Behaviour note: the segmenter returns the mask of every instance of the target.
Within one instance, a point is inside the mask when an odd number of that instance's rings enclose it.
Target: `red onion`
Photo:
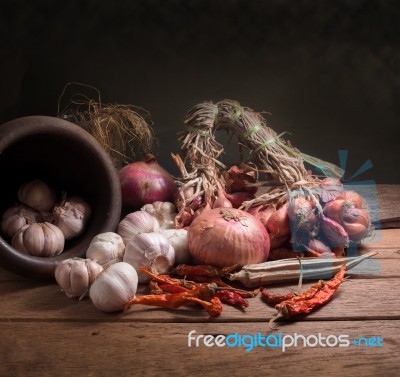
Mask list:
[[[320,225],[321,225],[321,229],[323,233],[326,237],[331,245],[335,247],[340,246],[347,246],[349,242],[349,237],[347,233],[344,228],[340,224],[322,214]]]
[[[218,267],[224,267],[237,264],[241,265],[259,263],[266,261],[268,257],[270,248],[270,243],[268,234],[263,224],[252,215],[244,211],[233,208],[217,208],[205,211],[193,220],[188,231],[188,239],[189,251],[196,263],[212,265]]]
[[[231,203],[234,208],[239,208],[243,203],[243,202],[251,200],[255,198],[255,195],[252,193],[241,191],[237,191],[239,192],[230,193],[226,193],[225,195],[226,197]]]
[[[215,200],[213,204],[213,208],[231,208],[233,207],[231,202],[227,199],[223,192],[219,192],[218,196]]]
[[[157,201],[165,202],[169,202],[173,201],[174,195],[177,189],[173,178],[167,171],[158,164],[154,156],[148,155],[145,160],[131,163],[125,166],[120,170],[119,175],[121,186],[123,204],[132,207],[139,208],[146,204],[150,204]]]
[[[349,236],[350,240],[355,241],[360,241],[364,238],[369,234],[371,228],[370,219],[368,212],[362,209],[358,208],[353,208],[344,214],[342,223],[341,224]]]
[[[328,177],[324,179],[323,179],[320,185],[320,191],[321,201],[324,202],[328,202],[335,199],[337,196],[343,193],[343,186],[340,180],[335,178]]]
[[[368,211],[360,208],[356,207],[357,202],[350,201],[343,199],[336,199],[326,204],[323,211],[325,216],[340,224],[344,229],[352,241],[360,241],[368,235],[371,229],[370,219]],[[358,198],[355,195],[354,198]]]
[[[263,204],[259,206],[255,207],[250,207],[247,211],[253,215],[262,222],[265,227],[267,227],[267,225],[268,221],[272,214],[276,212],[276,209],[274,205],[268,205],[266,208]]]
[[[311,257],[334,257],[335,255],[331,250],[331,248],[327,245],[321,241],[317,239],[311,239],[308,244],[306,248],[306,256]]]
[[[286,204],[271,214],[267,222],[267,229],[270,234],[277,237],[289,235],[290,233],[290,223],[288,209],[288,204]]]
[[[345,191],[345,192],[337,196],[336,199],[342,199],[349,203],[351,203],[357,208],[363,208],[364,206],[364,200],[361,195],[354,191]]]

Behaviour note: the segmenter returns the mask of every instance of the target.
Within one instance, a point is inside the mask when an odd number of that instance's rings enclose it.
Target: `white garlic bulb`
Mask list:
[[[174,220],[177,215],[177,211],[176,207],[174,203],[168,202],[157,201],[151,204],[146,204],[140,209],[154,216],[159,222],[160,224],[160,229],[169,229],[174,228]]]
[[[124,257],[123,261],[132,265],[137,271],[139,279],[139,283],[143,283],[149,281],[149,276],[140,270],[140,267],[145,267],[155,274],[162,274],[167,272],[175,263],[175,253],[174,249],[166,237],[159,233],[142,233],[135,236],[126,244]]]
[[[103,269],[101,265],[89,259],[85,259],[76,257],[78,258],[73,258],[67,259],[58,264],[55,270],[55,280],[68,297],[77,297],[81,299],[88,294],[90,286]]]
[[[28,224],[22,227],[13,237],[10,244],[16,249],[22,252],[25,252],[31,255],[41,257],[50,257],[58,255],[63,251],[65,242],[64,235],[58,227],[48,222],[38,223]]]
[[[135,211],[125,216],[123,220],[122,219],[118,226],[117,232],[122,238],[125,244],[126,245],[136,234],[144,233],[157,232],[160,227],[158,220],[153,216],[146,212],[142,211]]]
[[[91,209],[88,203],[79,197],[75,196],[67,199],[60,205],[55,207],[53,210],[54,218],[54,223],[63,233],[66,240],[69,240],[80,235],[84,230],[86,224],[91,214]]]
[[[89,295],[94,305],[100,310],[106,312],[112,312],[122,310],[131,298],[135,297],[138,285],[138,276],[134,266],[124,262],[119,262],[112,265],[99,274],[91,286],[89,291]]]
[[[175,252],[175,265],[182,264],[189,264],[191,260],[191,256],[189,252],[188,241],[188,231],[185,229],[165,229],[160,231],[160,233],[167,238],[170,243],[173,247]]]
[[[18,190],[18,198],[20,202],[38,211],[44,211],[42,212],[50,211],[54,206],[56,202],[56,195],[53,189],[49,187],[46,183],[38,179],[22,184]]]
[[[92,260],[94,260],[105,268],[108,268],[112,264],[122,261],[125,249],[125,245],[120,235],[116,233],[112,232],[106,232],[97,235],[93,238],[86,252],[86,257]]]
[[[18,204],[9,208],[3,213],[1,225],[1,230],[3,234],[10,238],[12,238],[25,224],[41,221],[41,217],[38,212],[22,204]]]

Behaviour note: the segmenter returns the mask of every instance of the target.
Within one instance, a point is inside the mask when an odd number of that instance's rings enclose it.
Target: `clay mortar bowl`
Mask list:
[[[63,119],[45,116],[30,116],[16,119],[0,125],[0,171],[1,177],[0,218],[4,211],[18,201],[17,194],[18,187],[23,183],[35,179],[41,179],[55,190],[59,199],[62,191],[66,191],[68,196],[79,195],[91,205],[92,213],[82,235],[65,243],[64,251],[57,257],[36,257],[18,251],[10,245],[10,240],[0,234],[0,265],[15,273],[32,278],[53,278],[56,266],[63,260],[74,257],[84,257],[89,244],[95,235],[108,231],[115,231],[121,216],[121,191],[117,172],[109,156],[96,140],[87,132],[80,127]]]

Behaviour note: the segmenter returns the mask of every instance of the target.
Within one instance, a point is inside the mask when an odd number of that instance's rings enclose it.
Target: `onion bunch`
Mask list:
[[[271,248],[270,259],[281,259],[302,254],[312,257],[342,256],[351,243],[358,243],[371,234],[372,228],[368,206],[360,194],[354,191],[346,191],[337,179],[326,178],[317,186],[311,189],[307,188],[289,191],[285,204],[278,206],[280,204],[261,205],[251,207],[247,210],[262,221],[269,234],[271,242]]]

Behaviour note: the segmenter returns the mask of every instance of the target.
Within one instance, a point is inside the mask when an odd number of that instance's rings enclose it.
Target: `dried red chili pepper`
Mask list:
[[[183,286],[190,289],[198,285],[196,282],[190,280],[184,279],[173,278],[168,275],[164,274],[162,274],[158,275],[153,273],[144,267],[140,267],[140,270],[149,276],[153,281],[158,283],[159,284],[170,284],[174,285]]]
[[[132,306],[138,304],[162,307],[172,309],[193,303],[198,303],[212,316],[218,316],[222,311],[222,304],[218,297],[215,297],[215,285],[211,284],[202,284],[204,285],[197,286],[192,289],[179,293],[155,295],[144,295],[133,298],[125,305],[125,310],[129,309]]]
[[[227,303],[234,306],[247,307],[248,307],[249,304],[247,300],[246,300],[240,295],[234,291],[228,290],[220,290],[216,292],[216,297],[218,297],[222,302]]]
[[[335,293],[337,289],[344,279],[346,271],[346,264],[343,265],[337,274],[330,280],[326,282],[321,280],[313,285],[311,288],[300,295],[281,302],[274,307],[278,310],[278,316],[288,318],[301,314],[307,314],[316,308],[323,305],[329,301]]]
[[[224,276],[236,270],[240,265],[235,265],[222,268],[217,268],[213,266],[209,265],[190,265],[182,264],[174,267],[173,273],[179,276],[198,276],[215,277],[219,277]]]
[[[291,299],[297,295],[294,293],[289,293],[281,295],[270,294],[266,288],[262,288],[261,293],[262,297],[266,300],[267,303],[275,305],[283,301]]]
[[[169,293],[173,294],[176,293],[180,293],[188,291],[189,289],[179,285],[171,284],[160,284],[159,287],[162,291],[164,293]]]

